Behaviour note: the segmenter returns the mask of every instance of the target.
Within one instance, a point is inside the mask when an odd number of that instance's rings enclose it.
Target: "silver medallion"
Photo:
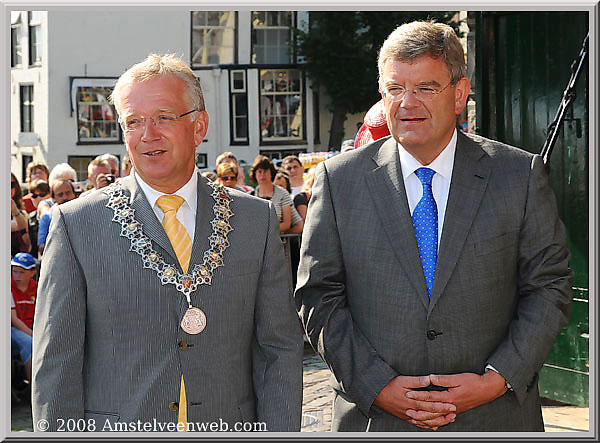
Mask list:
[[[183,330],[187,333],[192,335],[197,334],[201,332],[205,329],[206,325],[206,317],[202,310],[198,308],[194,307],[190,307],[185,313],[181,322],[181,326]]]

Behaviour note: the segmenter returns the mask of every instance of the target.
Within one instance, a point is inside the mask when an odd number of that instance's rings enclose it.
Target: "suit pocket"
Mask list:
[[[99,411],[95,411],[85,410],[84,415],[85,420],[88,425],[88,431],[94,431],[98,432],[103,431],[113,431],[118,430],[115,425],[119,421],[120,415],[116,413]],[[93,423],[93,427],[96,429],[91,428]]]
[[[505,233],[498,236],[483,238],[474,238],[475,251],[478,256],[499,252],[509,248],[517,244],[519,236],[519,231],[513,231],[511,232]]]

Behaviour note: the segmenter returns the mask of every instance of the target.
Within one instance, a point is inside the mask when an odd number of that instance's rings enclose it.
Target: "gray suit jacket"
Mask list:
[[[177,422],[177,412],[171,403],[179,401],[180,377],[184,375],[186,389],[188,422],[265,422],[269,431],[296,431],[300,428],[302,388],[302,340],[288,284],[288,279],[275,211],[267,202],[232,190],[230,246],[224,253],[224,266],[216,269],[211,286],[201,286],[191,297],[193,305],[202,309],[207,317],[206,329],[198,335],[189,335],[181,329],[180,322],[187,307],[186,298],[171,285],[162,285],[154,271],[142,268],[142,258],[129,250],[129,239],[119,236],[120,224],[112,222],[113,210],[106,208],[107,198],[104,192],[96,191],[87,197],[64,204],[54,210],[51,229],[43,260],[34,330],[33,381],[33,420],[49,420],[50,430],[56,429],[59,419],[93,418],[98,429],[106,422]],[[121,181],[145,233],[166,262],[179,265],[168,237],[134,178],[130,176]],[[214,201],[204,178],[199,176],[196,227],[190,265],[202,262],[203,252],[208,249]]]
[[[350,431],[416,431],[421,430],[372,405],[380,390],[396,375],[450,374],[468,372],[482,374],[488,362],[497,369],[514,388],[493,402],[458,415],[455,422],[439,431],[542,431],[543,427],[536,377],[560,329],[567,321],[571,299],[569,259],[564,226],[558,218],[557,207],[540,157],[494,141],[459,133],[455,158],[432,295],[429,301],[408,205],[396,142],[391,137],[333,158],[318,167],[304,231],[296,295],[310,340],[332,370],[335,394],[333,430]]]

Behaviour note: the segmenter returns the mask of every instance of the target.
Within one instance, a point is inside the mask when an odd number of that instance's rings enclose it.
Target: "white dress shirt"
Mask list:
[[[432,190],[434,198],[436,202],[438,214],[438,240],[437,244],[439,249],[451,180],[456,149],[457,134],[455,129],[453,135],[449,143],[433,162],[424,167],[432,169],[436,172],[432,180]],[[424,166],[409,153],[397,142],[404,182],[411,216],[423,193],[423,187],[421,182],[414,172]]]
[[[187,231],[193,243],[194,237],[196,220],[197,204],[197,195],[198,171],[196,166],[190,180],[173,194],[177,195],[183,198],[184,202],[177,211],[176,217],[183,225]],[[164,213],[156,203],[157,199],[161,196],[167,194],[157,191],[148,184],[134,171],[134,176],[145,195],[149,203],[161,224],[164,217]]]

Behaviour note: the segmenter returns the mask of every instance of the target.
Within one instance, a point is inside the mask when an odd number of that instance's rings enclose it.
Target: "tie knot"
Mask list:
[[[436,172],[432,169],[423,167],[416,170],[415,174],[419,179],[423,185],[427,185],[431,186],[432,182],[432,179],[435,173]]]
[[[177,211],[182,204],[183,204],[184,200],[183,198],[177,195],[163,195],[157,199],[156,203],[162,211],[166,213],[170,211]]]

